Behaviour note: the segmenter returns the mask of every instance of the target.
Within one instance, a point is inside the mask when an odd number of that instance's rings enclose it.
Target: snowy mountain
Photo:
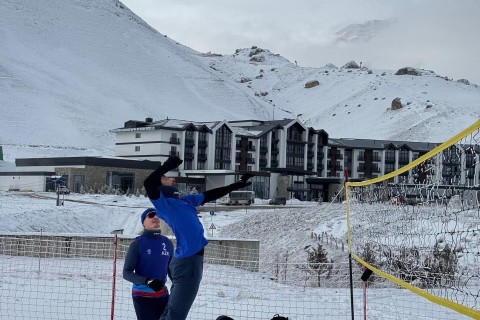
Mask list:
[[[333,137],[434,141],[444,140],[480,118],[480,87],[465,81],[457,82],[429,71],[420,71],[421,76],[395,75],[396,70],[371,70],[367,68],[340,68],[330,65],[320,68],[303,68],[277,54],[253,46],[225,56],[200,53],[181,44],[156,31],[122,4],[114,0],[78,0],[72,1],[50,0],[5,0],[0,2],[0,103],[1,116],[0,139],[6,161],[21,157],[92,155],[113,155],[115,135],[108,130],[121,127],[126,120],[151,117],[155,120],[167,117],[190,120],[276,119],[298,117],[309,126],[325,130]],[[392,100],[399,97],[404,107],[396,111],[390,109]],[[318,85],[307,89],[305,83],[318,80]]]

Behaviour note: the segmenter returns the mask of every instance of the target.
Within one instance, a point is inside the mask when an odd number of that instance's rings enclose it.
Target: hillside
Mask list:
[[[0,138],[5,160],[11,162],[20,157],[94,155],[113,155],[114,135],[109,130],[120,127],[128,119],[171,118],[194,120],[278,119],[298,116],[308,125],[318,129],[324,129],[333,137],[433,141],[440,142],[480,118],[480,89],[477,85],[454,81],[423,70],[420,76],[396,76],[394,70],[345,69],[330,65],[320,68],[303,68],[266,49],[240,49],[232,55],[203,54],[181,44],[154,30],[126,7],[111,0],[46,1],[6,0],[0,2],[0,43],[5,44],[0,52],[0,108],[2,115]],[[401,98],[404,108],[394,111],[389,109],[395,97]],[[305,83],[317,79],[318,86],[306,90]]]
[[[254,95],[261,97],[270,104],[275,112],[282,111],[294,116],[299,116],[307,125],[326,130],[332,137],[423,141],[440,142],[476,121],[480,116],[480,86],[463,81],[454,81],[428,70],[412,69],[417,75],[396,75],[397,70],[373,70],[359,66],[360,62],[338,67],[330,64],[320,68],[302,68],[290,63],[286,63],[275,54],[263,49],[255,48],[241,49],[231,56],[209,58],[209,62],[212,67],[241,83]],[[391,110],[391,103],[397,96],[402,101],[403,109]],[[318,85],[312,88],[304,88],[309,81],[318,81]],[[263,62],[251,62],[252,58]]]

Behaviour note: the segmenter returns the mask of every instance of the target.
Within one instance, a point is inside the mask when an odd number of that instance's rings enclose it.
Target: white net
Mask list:
[[[404,167],[385,176],[368,181],[347,184],[350,244],[351,252],[358,262],[372,270],[378,276],[371,278],[373,287],[386,288],[398,285],[439,305],[447,307],[463,315],[476,318],[480,318],[480,225],[479,192],[480,136],[478,122],[435,149]],[[400,318],[404,318],[404,314],[398,313]]]

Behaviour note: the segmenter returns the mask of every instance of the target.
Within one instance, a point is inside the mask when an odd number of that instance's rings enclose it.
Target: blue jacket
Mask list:
[[[172,229],[177,241],[176,248],[174,256],[178,258],[183,258],[192,256],[204,248],[209,243],[204,236],[204,231],[203,226],[197,215],[196,207],[202,204],[204,198],[203,194],[186,195],[180,198],[175,198],[167,197],[161,192],[159,198],[151,201],[157,211],[157,215],[167,223]]]
[[[143,234],[134,239],[130,245],[125,259],[123,274],[124,279],[133,283],[132,290],[132,296],[138,296],[161,297],[169,294],[166,288],[160,291],[156,292],[150,288],[145,283],[145,279],[159,279],[165,283],[167,279],[168,268],[173,252],[173,244],[168,238],[162,235],[157,231],[144,230]]]

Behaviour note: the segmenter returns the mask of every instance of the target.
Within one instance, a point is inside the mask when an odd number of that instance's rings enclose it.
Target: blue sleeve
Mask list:
[[[140,250],[140,244],[138,238],[135,238],[131,243],[128,249],[125,259],[123,271],[123,278],[126,280],[135,284],[144,284],[146,277],[135,274],[135,268],[137,264],[138,259]]]
[[[195,207],[200,206],[202,203],[204,199],[204,195],[201,193],[199,194],[195,194],[187,195],[182,197],[182,200],[190,204]]]

